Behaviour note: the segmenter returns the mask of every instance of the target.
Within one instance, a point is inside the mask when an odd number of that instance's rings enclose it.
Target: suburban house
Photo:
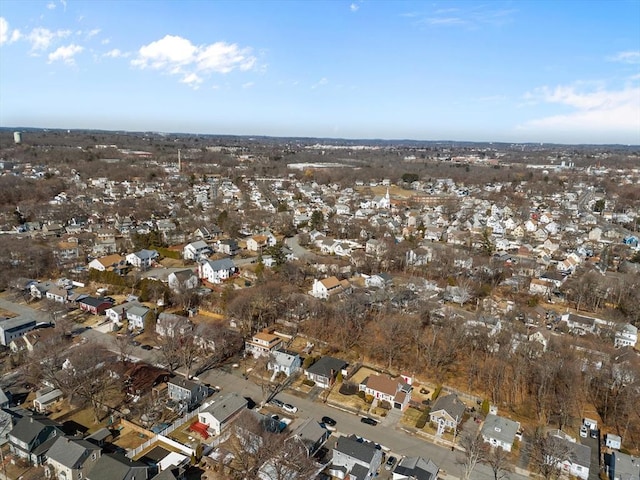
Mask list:
[[[234,256],[239,253],[240,249],[236,240],[232,239],[225,239],[217,241],[217,251],[226,254],[230,256]]]
[[[608,478],[612,480],[638,480],[640,477],[640,458],[623,453],[615,451],[609,456],[608,473]]]
[[[558,468],[560,468],[566,473],[584,480],[588,480],[591,461],[591,451],[590,447],[562,437],[557,436],[553,436],[557,446],[556,450],[562,457],[555,458]]]
[[[387,273],[377,273],[379,274],[374,274],[370,276],[365,276],[365,286],[368,287],[383,288],[389,286],[393,283],[393,279],[391,275]]]
[[[170,273],[167,278],[169,288],[174,292],[179,293],[195,289],[199,284],[198,277],[191,268]]]
[[[119,305],[113,306],[105,311],[107,317],[115,324],[119,326],[122,326],[124,320],[128,320],[128,326],[129,330],[143,330],[144,328],[145,320],[150,317],[153,313],[149,308],[137,302],[129,302]]]
[[[81,310],[86,311],[95,315],[100,315],[110,308],[114,304],[109,300],[102,298],[98,298],[87,296],[77,301],[78,306]]]
[[[60,303],[65,303],[68,301],[69,297],[72,292],[69,290],[59,287],[53,287],[46,291],[46,298],[55,302]]]
[[[412,387],[401,377],[394,379],[381,375],[371,375],[363,380],[359,387],[359,391],[364,391],[366,395],[371,395],[376,401],[387,401],[392,408],[404,411],[410,403]]]
[[[178,335],[182,336],[193,330],[194,326],[192,322],[186,317],[169,313],[163,312],[159,314],[156,324],[156,332],[160,337]]]
[[[184,403],[187,407],[189,409],[198,405],[207,397],[208,392],[208,388],[204,385],[200,383],[180,377],[175,377],[167,382],[168,394],[169,399],[178,402]]]
[[[316,453],[330,436],[330,432],[325,428],[316,420],[308,417],[304,422],[299,425],[293,432],[287,441],[296,441],[304,445],[308,455],[311,456]]]
[[[629,346],[634,348],[638,340],[638,328],[635,326],[630,324],[626,324],[616,331],[615,338],[615,348]]]
[[[246,243],[248,251],[258,252],[265,248],[269,246],[268,239],[267,235],[255,235],[248,239]]]
[[[262,331],[253,335],[251,339],[245,341],[245,351],[257,358],[261,356],[267,355],[279,348],[282,344],[282,338],[266,331]]]
[[[351,290],[351,286],[348,280],[338,280],[335,276],[331,276],[322,280],[315,279],[311,290],[310,295],[316,298],[322,299],[326,299],[331,296],[343,293],[347,293]]]
[[[94,465],[101,456],[101,447],[87,440],[72,438],[61,436],[56,440],[48,451],[46,463],[55,474],[57,478],[69,480],[85,478],[87,473]]]
[[[347,373],[343,371],[347,366],[347,362],[340,359],[328,356],[324,356],[306,369],[305,375],[308,379],[314,381],[319,386],[326,389],[333,385],[339,373],[345,375]]]
[[[489,443],[494,447],[498,447],[508,452],[511,451],[516,435],[520,428],[520,423],[494,414],[489,414],[486,418],[483,426],[481,432],[484,442]]]
[[[191,425],[190,429],[202,435],[205,439],[213,435],[220,435],[242,411],[246,409],[248,404],[247,400],[236,392],[231,392],[216,400],[209,406],[198,413],[198,421]]]
[[[126,261],[130,264],[139,269],[144,270],[149,269],[152,265],[153,261],[159,257],[159,253],[155,250],[149,250],[143,249],[139,251],[126,255]]]
[[[26,460],[33,465],[40,465],[45,461],[46,454],[57,438],[64,435],[63,431],[60,424],[41,415],[29,415],[21,418],[12,429],[8,436],[8,442],[12,453]]]
[[[421,457],[403,457],[398,463],[393,471],[393,480],[436,480],[440,469],[431,459],[426,460]]]
[[[6,318],[0,317],[0,343],[5,346],[8,346],[13,340],[21,337],[35,328],[36,324],[35,320],[31,318],[23,316],[18,316],[11,318]]]
[[[95,269],[99,271],[113,271],[119,274],[126,270],[126,266],[127,262],[125,258],[121,256],[116,254],[106,256],[102,257],[92,260],[88,265],[88,269]]]
[[[213,252],[212,248],[208,244],[201,240],[196,241],[186,245],[183,250],[183,258],[186,260],[191,260],[196,261],[205,258]]]
[[[605,436],[605,446],[612,449],[619,450],[621,447],[622,440],[620,436],[609,433],[608,432]],[[639,472],[639,476],[640,474],[640,470]]]
[[[282,371],[287,377],[300,370],[302,363],[302,359],[298,353],[280,349],[278,349],[271,352],[271,356],[267,366],[268,370],[273,371],[274,375]]]
[[[457,428],[457,426],[462,420],[466,407],[464,403],[460,400],[456,394],[448,394],[450,395],[440,396],[433,404],[429,416],[431,421],[440,428],[450,430]]]
[[[233,261],[229,258],[222,259],[213,261],[209,260],[202,260],[198,265],[198,277],[214,284],[222,283],[222,281],[228,279],[238,271],[238,269]]]
[[[132,460],[120,453],[110,453],[100,456],[96,462],[89,471],[86,476],[86,480],[148,480],[148,467],[141,462]]]
[[[596,329],[596,319],[575,314],[571,313],[566,313],[561,316],[561,320],[565,322],[569,330],[581,335],[589,333],[594,333]]]
[[[49,412],[52,406],[59,401],[63,399],[64,396],[62,391],[58,389],[51,387],[45,387],[37,392],[36,397],[33,401],[33,407],[36,412],[44,414]]]
[[[374,478],[382,462],[382,451],[376,448],[374,443],[367,441],[359,441],[355,435],[339,437],[333,449],[332,465],[329,472],[332,476],[352,480],[370,480]]]

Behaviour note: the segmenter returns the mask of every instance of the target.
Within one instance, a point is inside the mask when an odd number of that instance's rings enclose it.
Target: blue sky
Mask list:
[[[124,1],[0,0],[0,127],[86,128],[222,134],[435,140],[640,144],[640,0],[614,1],[367,1]]]

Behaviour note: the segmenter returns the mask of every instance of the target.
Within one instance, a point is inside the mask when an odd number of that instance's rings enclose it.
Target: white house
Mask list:
[[[178,335],[183,336],[195,329],[193,323],[186,317],[169,313],[162,312],[158,317],[155,330],[160,337]]]
[[[193,260],[195,261],[206,257],[212,253],[212,249],[208,244],[201,240],[196,241],[186,245],[183,250],[183,258],[186,260]]]
[[[222,259],[213,261],[209,260],[202,260],[198,265],[198,277],[212,283],[216,284],[228,279],[238,271],[238,269],[233,261],[229,258]]]
[[[616,332],[615,337],[615,348],[629,346],[633,347],[636,345],[638,338],[638,329],[636,326],[629,324],[625,324],[620,330]]]
[[[290,376],[300,370],[302,363],[300,355],[294,352],[292,352],[285,350],[279,349],[271,352],[271,357],[267,367],[271,371],[275,374],[282,372],[287,376]]]
[[[490,443],[492,446],[501,448],[507,452],[511,451],[516,435],[520,428],[520,423],[494,414],[489,414],[487,417],[481,430],[481,434],[485,443]]]
[[[151,250],[141,249],[143,250],[126,255],[126,261],[130,264],[140,269],[145,270],[150,268],[154,260],[160,256],[156,250]]]
[[[618,450],[621,448],[621,442],[622,440],[620,436],[609,433],[608,432],[605,436],[605,443],[606,447]]]
[[[278,349],[282,344],[282,338],[266,331],[255,333],[252,338],[245,341],[245,351],[257,358],[261,356],[268,355]]]
[[[334,276],[319,280],[315,279],[311,290],[310,295],[320,299],[326,299],[334,295],[348,292],[351,288],[351,286],[347,279],[340,281]]]
[[[358,389],[365,392],[365,394],[373,396],[375,400],[388,402],[392,408],[404,411],[407,407],[411,399],[411,386],[401,377],[394,379],[381,375],[371,375],[363,380]]]
[[[553,456],[552,459],[557,462],[557,466],[570,475],[580,478],[583,480],[588,480],[591,461],[591,450],[588,446],[576,443],[564,438],[554,436],[552,441],[556,442],[557,448],[554,450],[558,452],[558,457]]]
[[[179,292],[177,293],[188,291],[194,289],[198,286],[199,282],[198,277],[191,268],[170,273],[167,279],[169,287],[173,292]]]
[[[202,424],[206,426],[206,433],[209,435],[220,435],[243,410],[247,408],[248,401],[236,392],[231,392],[214,401],[210,406],[202,410],[198,414],[198,423]],[[200,429],[195,431],[201,431]]]
[[[332,476],[342,478],[349,479],[370,480],[374,478],[382,462],[382,451],[376,448],[374,443],[367,441],[359,441],[355,435],[339,437],[333,449],[332,464],[329,472]]]

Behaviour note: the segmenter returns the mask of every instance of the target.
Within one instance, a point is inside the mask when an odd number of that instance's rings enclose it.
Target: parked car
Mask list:
[[[385,464],[385,469],[388,470],[392,470],[395,465],[397,458],[394,456],[389,456]]]
[[[596,429],[591,429],[590,432],[590,437],[596,439],[599,437],[598,430]]]
[[[378,423],[375,419],[368,417],[362,417],[361,420],[361,422],[372,426],[376,426]]]
[[[334,426],[335,426],[337,422],[333,419],[331,417],[325,416],[321,419],[325,425]]]
[[[153,347],[149,345],[145,344],[141,345],[141,348],[148,351],[153,349]]]
[[[135,340],[131,342],[132,345],[137,347],[141,345],[142,344],[138,341],[135,341]]]
[[[279,408],[283,408],[285,403],[279,400],[274,398],[269,402],[273,405]]]
[[[282,406],[282,407],[286,412],[294,414],[295,413],[299,410],[298,409],[297,407],[287,403]]]
[[[584,425],[583,424],[580,428],[580,433],[579,431],[580,437],[581,437],[585,438],[588,437],[588,430],[586,426]]]

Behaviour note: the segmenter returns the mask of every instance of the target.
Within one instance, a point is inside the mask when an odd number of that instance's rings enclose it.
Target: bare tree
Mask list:
[[[500,480],[508,478],[508,474],[512,469],[510,462],[510,457],[508,453],[500,447],[494,447],[489,450],[483,458],[482,462],[490,467],[494,476],[494,480]]]
[[[469,480],[472,473],[478,462],[482,462],[484,459],[486,454],[486,450],[483,439],[479,431],[474,433],[468,432],[463,433],[460,439],[459,445],[463,448],[464,454],[458,461],[462,468],[462,476],[463,480]]]
[[[540,429],[536,433],[531,446],[531,462],[535,470],[546,480],[555,480],[559,478],[562,473],[562,462],[573,459],[573,453],[568,443],[558,437],[545,435]]]

